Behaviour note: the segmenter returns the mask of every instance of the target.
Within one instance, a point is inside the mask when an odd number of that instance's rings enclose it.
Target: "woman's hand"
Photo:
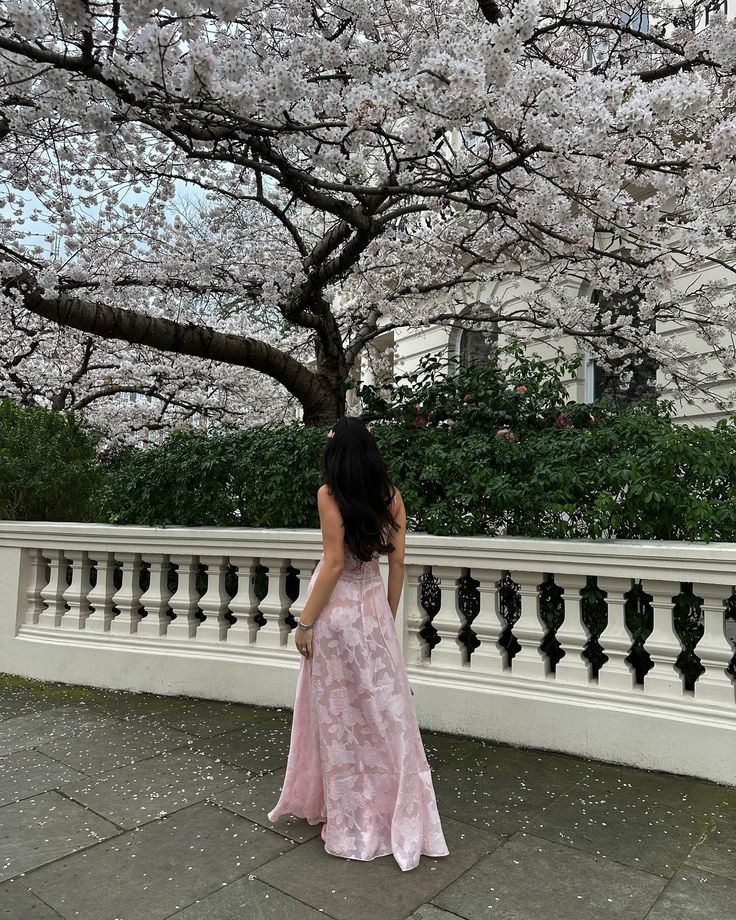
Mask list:
[[[295,636],[294,638],[295,644],[300,654],[307,659],[311,659],[312,655],[313,635],[313,630],[304,630],[298,627],[295,629]]]

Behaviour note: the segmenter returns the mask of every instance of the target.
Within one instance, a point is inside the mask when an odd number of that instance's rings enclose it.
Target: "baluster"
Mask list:
[[[473,627],[480,644],[473,652],[470,661],[472,669],[481,673],[500,674],[505,670],[506,652],[498,642],[507,624],[500,611],[500,599],[497,584],[504,574],[499,570],[473,568],[471,576],[479,582],[478,589],[480,597],[479,612],[473,623]]]
[[[555,583],[564,590],[564,619],[555,636],[566,654],[556,665],[556,679],[571,683],[585,685],[592,682],[590,663],[583,653],[590,636],[582,617],[582,600],[581,591],[588,581],[584,575],[563,575],[555,577]]]
[[[255,618],[258,613],[258,600],[255,593],[254,582],[258,560],[253,557],[231,556],[230,561],[237,569],[237,589],[229,604],[230,611],[236,618],[236,622],[230,626],[226,637],[228,644],[251,646],[256,640],[256,635],[259,629],[259,625]]]
[[[682,650],[682,647],[674,627],[674,598],[681,592],[681,584],[676,582],[663,581],[654,583],[652,589],[653,631],[644,644],[651,658],[653,666],[646,676],[644,682],[644,692],[679,698],[683,696],[683,677],[674,665]]]
[[[541,645],[547,630],[541,618],[540,607],[539,586],[544,577],[542,573],[534,572],[513,572],[513,579],[519,585],[520,605],[520,613],[519,618],[513,628],[513,634],[522,647],[512,659],[512,672],[514,677],[538,679],[546,679],[548,671],[547,656],[542,652]]]
[[[42,591],[46,584],[46,571],[47,561],[41,550],[34,548],[29,550],[30,557],[30,574],[26,596],[26,609],[23,622],[27,625],[34,625],[38,623],[40,615],[44,609]]]
[[[200,563],[206,565],[208,570],[207,588],[199,601],[199,607],[204,613],[207,619],[199,623],[195,636],[197,640],[218,642],[225,639],[230,624],[226,617],[230,598],[225,589],[225,580],[228,563],[227,557],[219,556],[200,556]]]
[[[695,650],[705,670],[695,682],[694,691],[696,699],[717,704],[733,706],[736,699],[736,688],[726,670],[732,658],[732,650],[725,631],[725,606],[731,593],[731,587],[707,584],[693,585],[694,594],[703,598],[704,633]]]
[[[606,626],[599,640],[609,658],[599,671],[598,682],[601,688],[619,691],[631,691],[640,689],[635,682],[636,677],[635,672],[626,661],[633,643],[633,639],[626,626],[626,595],[632,588],[632,579],[598,576],[597,581],[598,587],[606,593],[608,619]]]
[[[182,639],[188,639],[195,636],[199,621],[195,615],[199,605],[199,596],[196,585],[196,579],[199,562],[198,556],[184,555],[170,555],[170,561],[177,566],[178,578],[176,590],[169,600],[169,607],[177,617],[169,623],[166,634],[167,638]]]
[[[438,579],[441,599],[440,608],[432,622],[440,640],[431,653],[432,666],[457,669],[468,666],[467,657],[467,650],[458,637],[460,629],[467,622],[459,606],[458,585],[460,571],[457,567],[433,566],[432,573]]]
[[[131,635],[135,633],[140,619],[139,611],[141,591],[140,584],[141,554],[132,552],[118,552],[115,557],[123,564],[121,588],[112,596],[113,605],[118,608],[119,613],[110,623],[110,633]]]
[[[290,613],[297,620],[304,609],[307,599],[307,594],[309,583],[317,564],[317,560],[311,560],[309,561],[300,563],[300,567],[298,571],[299,591],[297,598],[292,603],[290,607]],[[293,630],[291,630],[287,638],[287,644],[294,647],[293,636]]]
[[[149,586],[140,598],[140,604],[147,612],[147,616],[138,621],[137,636],[157,638],[166,635],[170,620],[167,613],[172,592],[168,587],[169,563],[169,554],[153,554],[146,557],[150,560],[149,577]]]
[[[85,623],[85,632],[106,632],[110,630],[110,624],[115,615],[113,608],[115,561],[114,553],[109,552],[96,552],[96,583],[87,596],[87,601],[92,610]]]
[[[406,664],[413,665],[429,660],[428,648],[420,633],[429,620],[429,616],[421,603],[422,585],[421,579],[426,570],[424,566],[413,564],[405,564],[405,583],[399,605],[400,609],[397,615],[397,629],[399,628],[398,617],[403,613],[403,627],[399,633],[399,638],[404,641],[402,647]]]
[[[285,621],[291,603],[285,589],[289,560],[282,558],[260,558],[261,564],[268,569],[268,590],[266,595],[259,605],[259,610],[266,618],[267,622],[259,629],[256,642],[260,648],[268,648],[279,649],[286,646],[290,629],[289,625]]]
[[[47,627],[58,627],[65,612],[65,602],[63,596],[66,589],[66,576],[67,564],[64,550],[58,549],[43,549],[42,554],[49,560],[50,570],[50,577],[48,582],[42,589],[40,594],[47,607],[39,615],[37,625]]]
[[[90,613],[90,608],[87,596],[90,590],[90,565],[88,552],[83,550],[71,550],[66,553],[72,564],[72,582],[63,594],[64,599],[70,608],[61,619],[60,628],[74,631],[85,628],[85,622]]]

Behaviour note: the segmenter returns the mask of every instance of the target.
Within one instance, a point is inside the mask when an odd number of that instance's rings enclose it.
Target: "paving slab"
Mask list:
[[[495,747],[491,743],[468,737],[426,730],[421,730],[421,734],[426,756],[430,765],[433,769],[445,766],[451,766],[468,759],[473,760]]]
[[[193,750],[221,759],[237,767],[256,773],[268,772],[286,766],[290,741],[291,726],[280,719],[260,720],[240,730],[196,741]]]
[[[28,887],[67,920],[162,920],[212,893],[264,863],[281,855],[296,845],[250,821],[206,803],[198,803],[168,817],[127,832],[92,849],[55,862],[25,877]]]
[[[261,721],[272,721],[279,716],[274,709],[262,707],[251,707],[233,703],[221,703],[206,701],[189,701],[168,713],[162,712],[156,715],[154,719],[181,731],[203,738],[221,734],[246,727]]]
[[[552,754],[509,748],[488,747],[484,751],[485,761],[479,753],[477,763],[462,762],[452,766],[444,766],[433,770],[433,782],[440,813],[499,834],[510,835],[521,829],[529,829],[534,819],[556,796],[568,791],[589,774],[586,764]]]
[[[82,725],[72,734],[45,741],[37,746],[41,751],[83,773],[94,776],[191,744],[193,740],[191,736],[164,726],[150,726],[137,722],[125,722],[101,716],[101,723]]]
[[[130,829],[181,809],[230,786],[243,782],[249,774],[211,757],[186,750],[163,754],[123,768],[105,773],[97,780],[88,779],[83,783],[70,783],[59,788],[63,794],[85,805],[123,828]]]
[[[687,867],[680,870],[668,884],[662,896],[658,899],[651,912],[646,916],[646,920],[731,920],[736,914],[736,881],[724,878],[716,874],[693,868]]]
[[[193,905],[175,913],[169,920],[301,920],[324,920],[325,915],[309,907],[302,902],[283,893],[250,875],[237,880]]]
[[[258,721],[274,718],[278,711],[274,708],[254,707],[236,703],[193,699],[188,697],[170,697],[159,695],[121,693],[92,704],[101,713],[126,721],[142,721],[149,725],[163,725],[199,737],[208,737],[243,727]]]
[[[469,920],[574,920],[643,920],[665,885],[664,879],[596,857],[520,832],[492,854],[479,862],[445,890],[431,899],[433,904]]]
[[[695,846],[686,863],[704,870],[708,870],[724,877],[736,880],[736,807],[729,807],[722,812],[703,839]],[[736,908],[733,913],[736,917]]]
[[[260,824],[297,842],[302,842],[319,834],[321,825],[310,825],[306,820],[289,816],[282,818],[275,823],[269,821],[267,815],[273,809],[280,795],[285,775],[285,767],[275,772],[251,776],[244,782],[209,797],[214,802],[232,811]]]
[[[126,691],[109,691],[104,694],[95,694],[88,703],[89,707],[104,715],[123,721],[135,719],[142,719],[151,718],[160,714],[172,713],[180,708],[184,707],[192,702],[190,698],[148,693],[134,693]]]
[[[317,914],[337,920],[472,920],[476,916],[520,920],[632,920],[641,906],[648,920],[735,920],[736,789],[693,779],[585,760],[562,754],[524,750],[471,737],[422,731],[451,855],[434,859],[424,857],[418,869],[403,873],[390,855],[366,863],[326,855],[317,826],[286,817],[272,826],[266,816],[278,799],[285,774],[293,715],[292,710],[26,680],[0,675],[0,803],[0,866],[9,859],[20,873],[0,886],[0,920],[315,920]],[[498,890],[484,903],[490,876],[500,879],[506,913],[499,912]],[[530,852],[512,851],[518,840],[533,840]],[[596,902],[604,890],[620,891],[611,901]]]
[[[0,805],[16,802],[34,795],[57,788],[60,784],[85,779],[83,774],[50,758],[38,751],[30,749],[0,758]]]
[[[72,739],[78,735],[82,735],[85,729],[93,730],[104,726],[117,724],[115,720],[109,719],[95,711],[83,706],[57,706],[22,715],[0,722],[0,756],[48,744],[54,744],[65,738]]]
[[[0,808],[0,882],[53,860],[94,844],[119,833],[119,829],[109,822],[77,804],[66,799],[55,792],[49,792]]]
[[[458,915],[441,909],[431,904],[425,904],[412,914],[407,920],[457,920]]]
[[[568,845],[584,852],[609,858],[621,863],[669,878],[713,823],[724,802],[720,787],[690,779],[609,766],[598,765],[592,775],[569,792],[557,798],[530,824],[529,831],[537,836]]]
[[[0,673],[0,720],[29,712],[39,712],[44,709],[67,705],[76,706],[88,706],[91,701],[99,699],[114,692],[109,690],[55,682],[47,682]]]
[[[21,693],[14,693],[7,696],[0,683],[0,722],[22,715],[40,711],[51,708],[56,704],[51,701],[42,701]]]
[[[338,920],[402,920],[455,879],[481,858],[501,844],[501,838],[482,830],[446,818],[442,823],[450,854],[444,857],[422,857],[418,866],[411,871],[402,871],[392,856],[379,857],[370,861],[349,860],[327,854],[319,836],[301,844],[290,853],[272,861],[254,871],[256,877]]]
[[[0,920],[61,920],[60,916],[47,905],[28,890],[21,879],[16,879],[0,886]]]

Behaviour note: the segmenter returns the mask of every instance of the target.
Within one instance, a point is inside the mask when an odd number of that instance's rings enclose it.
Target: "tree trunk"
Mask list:
[[[332,424],[345,415],[345,402],[327,397],[323,404],[308,407],[304,406],[303,419],[304,424],[309,427],[318,427]]]
[[[321,385],[322,397],[309,403],[303,403],[304,407],[303,421],[306,426],[318,426],[332,424],[346,414],[346,386],[350,368],[347,363],[341,341],[337,335],[323,336],[317,336],[315,343],[317,369],[316,376]]]

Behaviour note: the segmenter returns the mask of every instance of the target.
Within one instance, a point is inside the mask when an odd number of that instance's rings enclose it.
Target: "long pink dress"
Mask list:
[[[347,551],[345,567],[333,592],[314,624],[312,659],[302,657],[298,677],[287,766],[280,798],[267,817],[275,823],[283,814],[303,818],[310,824],[326,823],[325,850],[332,855],[364,861],[391,854],[403,871],[416,868],[422,854],[436,858],[449,853],[439,818],[430,769],[422,741],[404,663],[377,556],[365,564]],[[309,593],[322,566],[321,558],[310,581]]]

